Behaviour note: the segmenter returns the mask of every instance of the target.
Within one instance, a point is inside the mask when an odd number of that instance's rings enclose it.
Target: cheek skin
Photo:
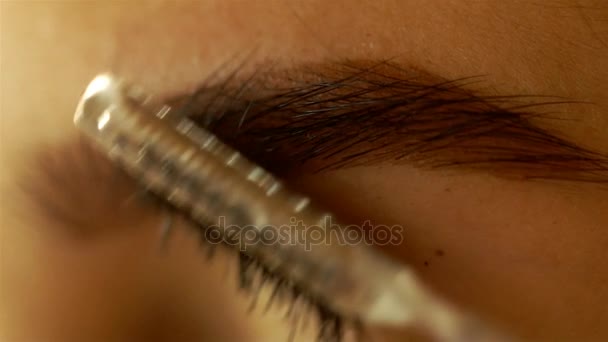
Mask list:
[[[47,230],[62,228],[27,225],[28,221],[15,221],[2,237],[12,243],[3,250],[1,324],[3,328],[0,336],[7,341],[84,341],[92,338],[111,341],[137,341],[141,340],[170,341],[180,340],[189,341],[209,340],[228,341],[285,340],[291,329],[283,317],[287,306],[276,304],[264,314],[269,293],[265,290],[259,295],[257,309],[249,311],[251,297],[238,290],[236,261],[233,253],[218,248],[212,260],[208,260],[194,228],[179,219],[175,220],[165,248],[161,247],[159,219],[151,218],[139,227],[115,227],[115,233],[89,240],[76,241],[59,238]],[[308,330],[304,329],[295,341],[309,341],[314,339],[315,328],[314,319],[309,319]]]
[[[117,233],[93,240],[66,240],[48,232],[62,227],[50,227],[22,220],[14,222],[13,229],[5,231],[4,237],[12,244],[3,253],[3,273],[6,277],[2,289],[11,295],[3,299],[3,307],[9,313],[8,328],[3,330],[6,340],[29,340],[68,341],[87,340],[94,336],[109,340],[139,339],[145,336],[147,329],[141,329],[143,322],[150,321],[150,329],[159,328],[173,320],[166,317],[164,322],[153,316],[163,312],[170,312],[171,307],[166,286],[168,276],[180,271],[167,272],[171,266],[175,267],[175,255],[161,256],[157,237],[148,225],[157,226],[153,219],[139,227],[114,227]],[[176,332],[185,328],[182,324],[175,324]],[[182,312],[189,311],[184,305]],[[35,329],[30,325],[36,321]]]

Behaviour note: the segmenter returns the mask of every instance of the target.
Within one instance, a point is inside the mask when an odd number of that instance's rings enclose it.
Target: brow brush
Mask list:
[[[292,234],[306,237],[308,226],[328,230],[327,222],[336,221],[332,214],[314,205],[310,198],[296,193],[271,174],[216,138],[213,134],[191,121],[178,110],[162,104],[158,104],[141,90],[109,74],[103,74],[96,77],[87,87],[78,105],[74,119],[75,125],[104,153],[144,187],[203,227],[222,218],[222,225],[216,225],[218,236],[230,246],[238,246],[242,252],[324,301],[333,310],[348,318],[356,319],[367,325],[384,325],[422,328],[437,341],[505,341],[506,339],[476,319],[455,309],[429,291],[417,277],[412,269],[385,256],[367,244],[351,245],[335,243],[308,244],[300,239],[291,238],[279,243],[272,243],[262,238],[244,248],[238,242],[241,237],[239,229],[251,228],[264,235],[285,234],[281,227],[299,222]]]

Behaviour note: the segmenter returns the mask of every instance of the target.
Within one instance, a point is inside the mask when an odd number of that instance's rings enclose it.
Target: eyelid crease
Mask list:
[[[192,94],[173,98],[170,102],[176,106],[188,101],[189,107],[184,112],[199,124],[209,129],[223,140],[273,172],[281,174],[311,172],[382,163],[392,164],[407,163],[427,169],[445,168],[487,172],[503,177],[519,179],[547,179],[603,183],[608,181],[608,158],[603,154],[586,149],[562,137],[560,133],[543,128],[543,123],[556,119],[551,115],[563,105],[586,103],[557,97],[528,95],[476,95],[474,89],[484,78],[480,76],[446,80],[418,70],[408,70],[396,64],[382,61],[351,61],[299,67],[282,71],[258,72],[257,77],[237,78],[220,85],[221,91],[209,85]]]

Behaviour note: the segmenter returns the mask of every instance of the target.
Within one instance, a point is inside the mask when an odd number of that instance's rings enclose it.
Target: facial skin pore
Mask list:
[[[196,236],[186,229],[188,222],[177,222],[168,250],[159,251],[157,230],[162,214],[145,208],[135,213],[137,220],[115,220],[113,234],[99,234],[93,239],[80,239],[37,219],[17,183],[32,157],[40,150],[77,137],[70,118],[86,83],[98,72],[110,70],[165,98],[194,90],[203,80],[237,56],[253,51],[250,66],[270,60],[279,67],[339,60],[392,60],[409,68],[422,69],[448,79],[484,75],[480,86],[487,95],[546,95],[584,102],[561,105],[552,115],[560,120],[542,121],[543,126],[588,149],[608,154],[608,8],[600,1],[373,1],[215,1],[195,2],[2,2],[1,96],[2,190],[0,328],[3,340],[199,340],[284,340],[291,330],[278,307],[267,314],[247,313],[248,295],[236,291],[235,266],[227,252],[206,263]],[[296,175],[288,180],[339,213],[361,222],[368,220],[405,226],[404,243],[384,251],[413,266],[430,286],[445,297],[525,339],[554,341],[607,340],[608,302],[606,263],[608,259],[608,189],[602,184],[506,179],[479,172],[422,169],[407,164],[375,165]],[[389,340],[402,341],[400,332],[372,330]],[[314,332],[302,331],[301,340],[309,340]]]

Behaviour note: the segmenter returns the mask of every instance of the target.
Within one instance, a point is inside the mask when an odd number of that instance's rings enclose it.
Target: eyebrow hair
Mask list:
[[[466,89],[480,78],[473,77],[447,81],[416,70],[406,70],[388,62],[366,63],[358,61],[251,75],[244,79],[234,75],[215,85],[206,85],[192,95],[174,97],[168,102],[254,161],[280,176],[366,165],[405,163],[426,169],[449,168],[494,174],[498,176],[522,179],[545,179],[600,183],[608,183],[608,160],[605,156],[578,146],[533,122],[537,119],[551,119],[549,111],[541,112],[542,108],[574,102],[558,98],[527,96],[480,96]],[[20,186],[45,224],[50,222],[74,228],[66,230],[70,237],[85,238],[103,231],[134,226],[151,215],[160,215],[167,208],[153,197],[146,195],[137,183],[111,162],[85,139],[76,135],[54,144],[40,146],[28,161]]]
[[[482,83],[484,77],[478,76],[449,80],[415,69],[407,69],[389,61],[347,61],[304,66],[278,71],[259,71],[245,78],[236,76],[238,70],[217,84],[211,85],[207,82],[192,94],[173,97],[168,101],[200,125],[204,126],[251,159],[280,175],[301,172],[313,172],[365,165],[408,163],[426,169],[448,168],[487,172],[503,177],[523,179],[545,179],[596,182],[608,182],[608,157],[568,141],[560,132],[543,127],[544,121],[557,120],[554,115],[561,104],[586,104],[558,97],[529,95],[483,95],[473,87]]]

